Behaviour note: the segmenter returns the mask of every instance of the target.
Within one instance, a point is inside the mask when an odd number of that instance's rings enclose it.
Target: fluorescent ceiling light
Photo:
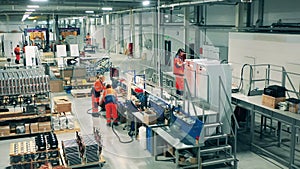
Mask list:
[[[47,2],[49,0],[30,0],[33,2]]]
[[[35,11],[35,9],[26,9],[27,12],[31,12]]]
[[[39,8],[39,5],[27,5],[27,8],[35,8],[33,9],[38,8]]]
[[[148,6],[150,3],[150,1],[144,1],[142,2],[143,6]]]
[[[22,22],[26,20],[30,15],[31,14],[24,14],[22,20]]]
[[[31,12],[25,12],[25,15],[31,15],[33,13]]]
[[[102,10],[111,11],[112,9],[112,7],[102,7]]]
[[[93,14],[95,12],[93,11],[85,11],[85,13]]]

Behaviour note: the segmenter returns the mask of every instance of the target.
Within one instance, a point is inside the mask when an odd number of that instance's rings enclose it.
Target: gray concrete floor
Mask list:
[[[106,162],[103,167],[103,169],[174,169],[175,165],[173,162],[169,161],[166,162],[156,161],[154,159],[148,151],[143,149],[141,143],[137,140],[135,140],[131,143],[127,144],[123,144],[119,142],[117,138],[112,131],[111,127],[107,127],[104,117],[95,118],[88,114],[87,115],[87,111],[91,106],[91,98],[80,98],[74,99],[69,95],[65,94],[73,101],[72,108],[73,113],[80,125],[82,134],[90,134],[93,130],[93,126],[100,128],[102,134],[104,147],[103,152],[103,157],[105,158]],[[253,153],[248,150],[248,146],[241,142],[239,142],[238,146],[239,148],[237,156],[239,160],[238,167],[240,169],[279,169],[284,167],[274,161],[266,158]],[[20,138],[22,139],[4,140],[0,141],[0,151],[3,156],[0,159],[0,167],[1,169],[9,166],[9,144],[12,142],[16,142],[30,139],[34,138]],[[123,141],[131,140],[129,136],[128,136],[126,131],[122,129],[122,125],[115,128],[117,132],[120,136]],[[59,134],[58,137],[59,141],[63,140],[75,138],[75,133],[67,133],[65,134]]]
[[[144,150],[139,141],[135,139],[132,143],[126,144],[120,143],[110,127],[106,127],[106,122],[103,117],[97,118],[93,118],[91,115],[87,114],[87,110],[91,107],[91,98],[79,98],[75,99],[65,93],[61,93],[57,95],[66,95],[73,101],[72,107],[73,113],[80,125],[82,134],[88,134],[93,132],[93,126],[99,127],[101,131],[103,140],[103,156],[106,161],[103,168],[106,169],[171,169],[175,168],[175,164],[172,162],[167,162],[155,161],[154,159],[148,151]],[[239,150],[237,156],[239,160],[238,167],[240,169],[279,169],[284,167],[276,163],[276,161],[264,158],[249,151],[248,146],[241,142],[239,142],[238,147]],[[128,70],[134,69],[143,70],[144,68],[143,64],[148,64],[151,62],[138,59],[130,59],[126,56],[117,54],[110,54],[113,64],[121,69]],[[2,140],[0,142],[0,154],[3,156],[0,159],[0,168],[6,168],[9,164],[9,144],[12,142],[17,142],[34,138],[20,138],[22,139]],[[127,131],[124,131],[122,126],[117,126],[116,130],[124,141],[131,139],[127,136]],[[75,138],[75,133],[58,134],[58,140],[70,139]]]

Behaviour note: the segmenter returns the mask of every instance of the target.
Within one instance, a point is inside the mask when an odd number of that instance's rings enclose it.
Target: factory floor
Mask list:
[[[140,141],[136,140],[128,144],[121,144],[113,132],[111,127],[106,126],[106,122],[103,116],[96,118],[87,113],[87,110],[91,108],[91,98],[73,98],[70,94],[62,93],[52,95],[65,95],[69,97],[72,102],[72,110],[75,117],[78,121],[81,129],[81,134],[89,134],[93,132],[93,126],[100,128],[103,141],[103,151],[102,155],[106,161],[102,169],[172,169],[176,168],[175,164],[170,161],[160,162],[162,161],[155,161],[153,156],[148,151],[144,149]],[[242,141],[238,143],[238,151],[237,158],[239,159],[238,166],[239,169],[275,169],[286,168],[275,161],[263,156],[251,152],[245,142]],[[0,159],[0,169],[5,168],[9,166],[9,146],[11,142],[16,142],[31,139],[33,138],[19,138],[21,139],[1,140],[0,143],[0,153],[2,156]],[[140,62],[139,59],[133,59],[129,65],[128,62],[128,57],[121,55],[110,55],[115,65],[122,68],[127,66],[127,70],[131,69],[134,64],[133,62]],[[117,132],[123,141],[131,140],[126,130],[123,130],[123,126],[121,125],[116,127]],[[58,141],[75,138],[75,133],[58,134]],[[213,169],[214,167],[208,168]]]

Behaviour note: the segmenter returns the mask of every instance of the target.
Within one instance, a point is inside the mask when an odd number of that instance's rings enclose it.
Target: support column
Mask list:
[[[103,49],[107,49],[107,44],[106,46],[107,39],[106,35],[107,35],[106,25],[107,23],[107,19],[105,14],[103,17],[103,37],[102,42],[103,46],[102,44]]]
[[[55,34],[56,44],[59,44],[60,39],[59,38],[59,31],[58,27],[59,29],[58,24],[58,15],[55,15]]]
[[[163,48],[162,47],[162,37],[160,32],[161,19],[160,4],[160,0],[158,0],[157,3],[157,8],[158,6],[157,13],[157,32],[158,46],[157,51],[158,55],[157,56],[158,60],[157,60],[159,80],[158,79],[160,90],[160,96],[162,99],[163,95],[163,76],[161,66],[162,63],[161,62],[162,59],[161,52]]]
[[[184,7],[184,39],[183,39],[185,51],[188,52],[189,52],[189,38],[188,40],[189,34],[189,6],[185,6],[187,7]],[[188,55],[187,58],[189,58]]]
[[[121,51],[123,54],[125,48],[124,45],[124,19],[122,14],[120,14],[120,28],[121,26],[120,31],[119,41],[120,43],[120,47],[123,51]]]
[[[47,15],[47,21],[46,19],[47,24],[46,39],[46,41],[45,50],[48,51],[50,46],[50,42],[49,37],[50,39],[50,32],[49,34],[50,30],[50,15]]]
[[[253,15],[252,8],[252,3],[238,3],[240,4],[236,5],[236,21],[235,26],[238,27],[249,27],[251,26],[253,22],[253,18],[252,13]]]
[[[197,27],[195,31],[195,47],[194,45],[195,56],[200,56],[200,50],[201,44],[200,40],[201,36],[201,30]],[[196,24],[200,26],[200,25],[204,24],[204,16],[203,11],[203,7],[202,5],[200,6],[196,6],[195,8],[195,12]]]
[[[259,0],[258,13],[258,17],[257,26],[259,27],[263,26],[264,22],[264,0]]]
[[[84,16],[82,25],[83,29],[83,37],[84,39],[87,34],[87,27],[86,29],[87,25],[86,27],[87,23],[87,20],[86,22],[87,18],[86,16],[85,18]]]
[[[111,15],[107,14],[109,15],[106,15],[107,19],[106,17],[106,22],[104,27],[105,33],[105,38],[106,48],[109,52],[111,49],[110,43],[111,41],[111,32],[112,34],[111,25],[111,19],[112,21]]]
[[[117,54],[121,53],[121,48],[120,50],[121,46],[121,42],[120,38],[121,32],[120,26],[121,28],[121,21],[120,23],[121,17],[120,19],[120,14],[115,14],[114,16],[115,18],[114,22],[115,20],[115,39],[114,37],[115,41],[116,51]]]
[[[157,70],[158,70],[157,65],[157,63],[156,65],[158,58],[157,60],[158,52],[158,38],[157,33],[158,35],[158,31],[157,24],[158,26],[157,14],[157,10],[153,10],[152,16],[153,20],[152,26],[153,38],[152,36],[153,42],[153,47],[152,49],[154,54],[152,60],[151,58],[152,63],[156,69]]]
[[[131,9],[130,14],[130,27],[129,31],[130,39],[130,43],[133,43],[132,49],[133,55],[134,57],[135,53],[135,45],[136,47],[135,42],[135,20],[133,11]]]
[[[142,16],[142,12],[140,12],[139,15],[139,58],[142,58],[143,48],[143,27]]]

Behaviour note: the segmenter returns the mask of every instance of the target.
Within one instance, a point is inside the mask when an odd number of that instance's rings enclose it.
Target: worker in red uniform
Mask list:
[[[97,78],[92,89],[92,113],[98,113],[98,106],[101,105],[100,100],[101,93],[105,88],[104,84],[105,78],[104,76],[97,76]]]
[[[179,95],[183,95],[184,89],[184,62],[186,58],[186,56],[183,49],[179,49],[174,59],[174,66],[175,82],[176,94]]]
[[[106,115],[107,125],[110,126],[111,126],[111,119],[113,119],[113,125],[118,125],[117,118],[118,118],[117,109],[117,94],[115,90],[114,90],[110,84],[107,84],[103,94],[103,100],[105,103]]]
[[[85,39],[86,41],[86,45],[91,45],[92,38],[91,40],[90,32],[89,34],[88,32]]]
[[[20,59],[21,49],[18,44],[14,49],[14,52],[16,56],[15,62],[16,64],[20,64]]]

